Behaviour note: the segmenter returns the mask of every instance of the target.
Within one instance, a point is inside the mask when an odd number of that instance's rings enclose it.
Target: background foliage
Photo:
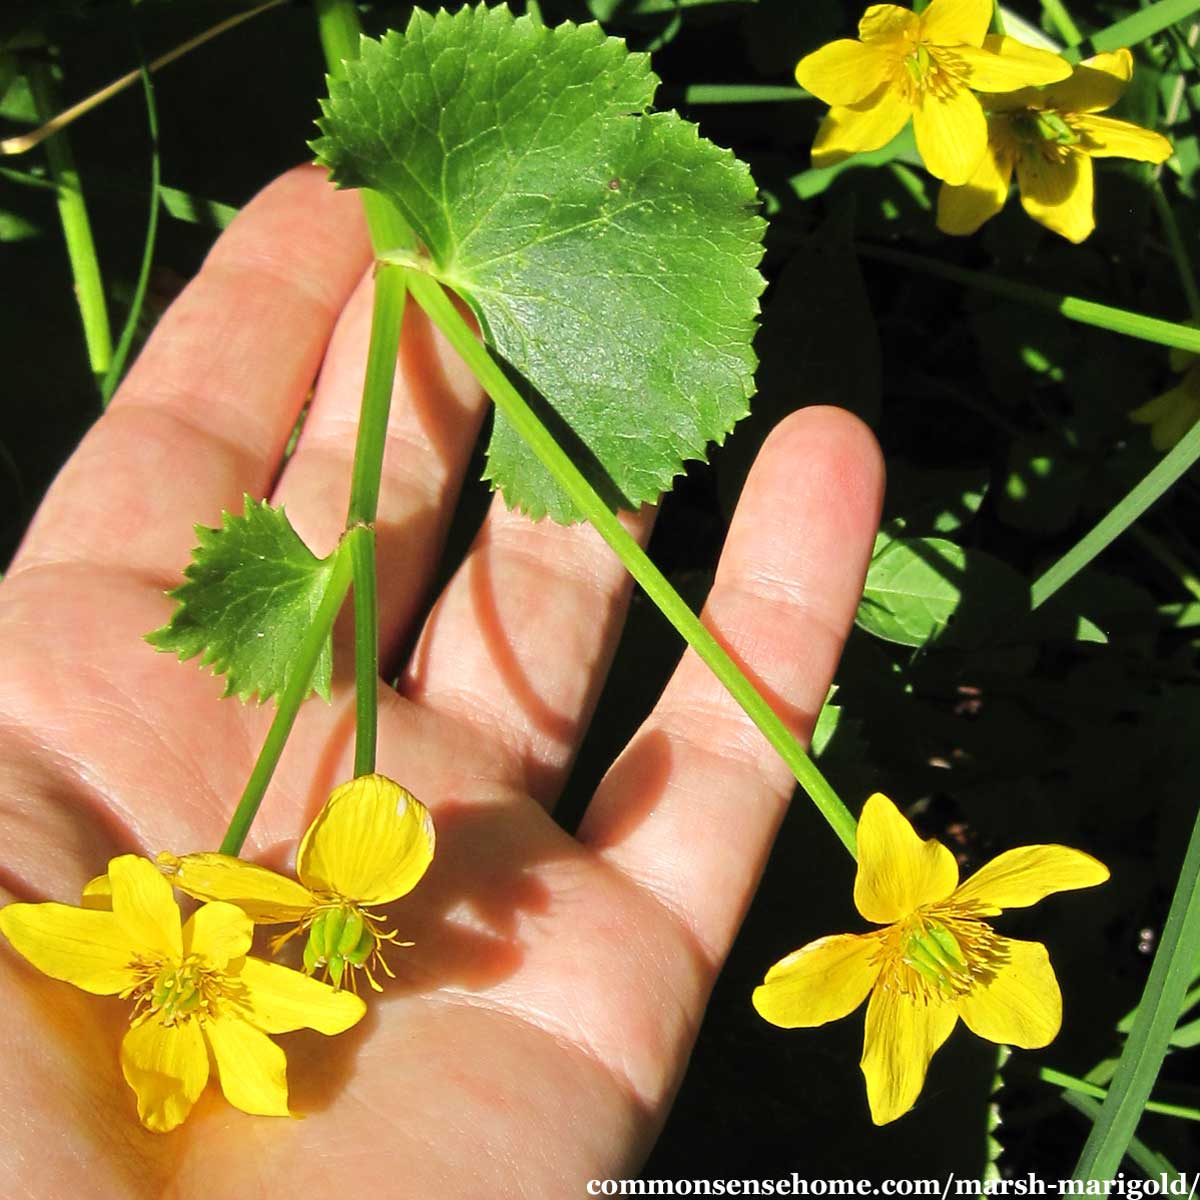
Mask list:
[[[886,451],[890,480],[884,526],[864,603],[817,740],[823,767],[852,808],[879,787],[958,852],[966,872],[1010,845],[1060,841],[1095,852],[1114,872],[1109,886],[1005,918],[1004,932],[1048,942],[1065,992],[1065,1031],[1049,1050],[1014,1057],[995,1096],[996,1051],[959,1031],[937,1058],[917,1112],[882,1131],[870,1126],[858,1066],[861,1018],[787,1034],[755,1016],[748,996],[771,962],[822,933],[861,927],[850,901],[851,865],[807,804],[796,804],[713,1003],[677,1107],[645,1173],[658,1177],[979,1176],[998,1150],[989,1144],[990,1105],[999,1103],[1002,1174],[1069,1175],[1089,1121],[1036,1073],[1046,1065],[1081,1077],[1120,1051],[1119,1019],[1138,1001],[1195,814],[1200,763],[1200,686],[1195,645],[1200,623],[1200,489],[1194,471],[1045,607],[1030,614],[1029,585],[1162,457],[1128,412],[1176,384],[1166,350],[933,275],[927,264],[947,263],[1179,322],[1193,316],[1152,190],[1152,168],[1108,160],[1098,170],[1096,234],[1077,248],[1030,222],[1014,201],[975,238],[948,239],[933,228],[934,187],[903,137],[869,163],[811,170],[807,152],[823,107],[797,90],[790,75],[801,54],[853,30],[861,5],[830,0],[541,0],[546,21],[595,19],[655,57],[660,107],[674,107],[750,164],[770,220],[757,400],[711,466],[690,470],[665,505],[650,552],[691,600],[701,602],[740,483],[766,430],[801,404],[839,403],[871,422]],[[150,138],[145,96],[134,88],[75,125],[68,136],[87,199],[111,314],[118,330],[134,303],[156,153],[164,189],[149,290],[135,322],[139,341],[199,263],[217,230],[272,176],[304,158],[325,83],[312,10],[300,2],[270,10],[156,75],[157,139]],[[0,412],[0,562],[6,562],[48,482],[99,410],[43,150],[0,162],[1,339],[9,395]],[[29,128],[36,110],[22,73],[31,61],[52,63],[57,100],[66,105],[242,7],[205,0],[27,0],[0,13],[0,134]],[[1135,48],[1137,73],[1117,115],[1169,132],[1179,151],[1161,181],[1185,248],[1195,245],[1199,2]],[[562,809],[574,821],[606,763],[649,710],[677,654],[652,606],[639,600]],[[1199,1109],[1193,1030],[1184,1016],[1155,1097]],[[1138,1134],[1181,1171],[1200,1166],[1190,1120],[1147,1114]],[[467,543],[487,500],[481,445],[446,555],[449,564]],[[1133,0],[1074,0],[1070,10],[1085,35],[1145,8]],[[410,4],[365,7],[369,29],[404,26]],[[1045,20],[1040,0],[1015,0],[1010,9],[1037,26]],[[875,256],[881,246],[920,256],[904,266]]]

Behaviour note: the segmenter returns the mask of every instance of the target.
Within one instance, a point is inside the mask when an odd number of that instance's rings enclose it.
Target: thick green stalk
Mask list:
[[[81,183],[65,133],[60,131],[46,141],[46,154],[51,177],[56,185],[60,218],[80,312],[89,362],[98,386],[102,386],[112,361],[112,339],[99,264]],[[31,62],[27,76],[39,121],[48,121],[55,111],[54,87],[49,66],[41,62]]]
[[[856,854],[855,820],[791,732],[613,514],[514,387],[436,281],[419,270],[406,268],[408,287],[414,299],[439,328],[493,400],[500,411],[567,494],[578,511],[595,527],[636,581],[698,656],[705,662],[788,765],[811,799],[852,856]]]
[[[378,722],[379,630],[374,524],[377,512],[394,374],[406,297],[403,271],[381,265],[376,272],[372,324],[351,484],[347,528],[363,528],[367,536],[355,539],[353,554],[356,698],[357,702],[355,775],[374,772]]]
[[[352,476],[347,529],[363,531],[353,542],[356,713],[355,776],[374,772],[378,734],[379,617],[374,525],[381,485],[383,455],[406,296],[403,272],[379,266],[376,274],[372,325]],[[319,35],[330,74],[336,78],[344,73],[344,64],[358,57],[362,31],[353,0],[316,0]],[[396,208],[383,196],[365,188],[361,194],[375,256],[392,250],[413,248],[416,239]]]
[[[235,856],[239,854],[278,762],[301,705],[309,694],[313,675],[323,648],[347,593],[351,579],[352,544],[356,537],[361,538],[366,530],[356,530],[348,534],[339,545],[324,595],[294,661],[292,673],[278,700],[276,714],[220,847],[220,853]]]

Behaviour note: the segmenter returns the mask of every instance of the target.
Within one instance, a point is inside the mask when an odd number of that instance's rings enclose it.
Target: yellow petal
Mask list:
[[[978,985],[958,1002],[958,1011],[967,1026],[977,1035],[993,1042],[1025,1048],[1038,1048],[1049,1044],[1058,1033],[1061,1023],[1061,996],[1055,975],[1044,946],[1038,943],[999,938],[1008,955],[1008,961],[989,982]]]
[[[1101,111],[1110,107],[1122,96],[1132,76],[1133,70],[1133,57],[1126,48],[1112,53],[1100,54],[1077,65],[1070,77],[1048,88],[1045,94],[1045,101],[1048,106],[1067,113],[1084,113]]]
[[[893,139],[908,122],[912,110],[898,90],[885,83],[867,100],[855,106],[840,106],[832,108],[821,123],[812,150],[812,163],[818,167],[828,166],[842,161],[853,154],[878,149]]]
[[[963,87],[956,87],[939,96],[926,92],[913,115],[916,144],[927,169],[938,178],[953,185],[965,184],[978,166],[987,149],[987,122],[978,99]]]
[[[113,914],[127,932],[133,944],[143,952],[177,960],[182,957],[182,924],[179,910],[170,885],[150,861],[136,855],[124,855],[110,860],[108,871],[111,888]]]
[[[1071,70],[1070,64],[1056,54],[1024,45],[1009,38],[989,39],[984,48],[958,47],[953,51],[953,60],[957,68],[955,72],[973,90],[994,93],[1005,93],[1028,87],[1042,86],[1067,77]]]
[[[195,954],[205,959],[219,970],[224,970],[231,959],[239,958],[247,953],[253,938],[253,923],[241,909],[230,903],[213,902],[202,905],[188,921],[183,931],[184,953],[190,955]]]
[[[1093,169],[1091,160],[1086,154],[1072,153],[1064,161],[1049,162],[1037,152],[1023,155],[1018,159],[1017,174],[1022,204],[1028,215],[1046,227],[1075,243],[1084,241],[1094,229],[1093,200]]]
[[[989,138],[988,148],[975,171],[965,184],[957,187],[943,183],[939,191],[936,222],[939,229],[948,234],[962,236],[972,234],[985,222],[1000,212],[1007,200],[1014,165],[1015,155],[995,136]]]
[[[934,45],[978,47],[982,45],[993,15],[993,0],[933,0],[920,17],[920,39]]]
[[[755,1008],[765,1020],[785,1028],[817,1026],[847,1015],[860,1005],[877,979],[881,967],[875,955],[880,944],[875,936],[845,934],[821,938],[792,953],[770,968],[762,985],[755,989],[752,999]]]
[[[188,895],[203,901],[226,901],[240,907],[253,922],[266,924],[300,921],[315,902],[307,888],[293,880],[262,867],[233,857],[215,853],[194,853],[179,857],[163,852],[157,858],[159,867],[175,886]]]
[[[365,1014],[366,1006],[357,996],[345,991],[337,991],[328,985],[283,966],[248,956],[235,977],[246,987],[246,1020],[268,1033],[286,1033],[302,1028],[310,1028],[328,1035],[339,1034],[354,1025]]]
[[[283,1050],[270,1040],[266,1035],[245,1022],[231,1017],[219,1017],[204,1021],[204,1033],[213,1052],[223,1093],[231,1105],[247,1113],[268,1116],[289,1116],[286,1074],[286,1057]]]
[[[911,1109],[923,1086],[929,1061],[951,1033],[957,1020],[954,1006],[935,998],[915,998],[896,989],[879,986],[873,991],[867,1011],[863,1056],[860,1064],[867,1083],[868,1099],[873,1122],[879,1126],[893,1121]]]
[[[8,904],[0,912],[0,929],[16,950],[41,972],[53,978],[71,983],[85,991],[101,995],[117,994],[136,983],[138,977],[131,969],[131,964],[141,949],[132,943],[128,933],[111,913],[54,903],[24,904]]]
[[[429,812],[415,797],[390,779],[380,775],[362,776],[336,789],[305,834],[298,851],[297,872],[302,882],[315,891],[330,892],[369,905],[389,902],[411,891],[431,863],[435,847],[434,829]]]
[[[1020,847],[1000,854],[971,876],[953,895],[952,903],[968,903],[978,906],[982,915],[995,915],[1004,909],[1029,906],[1056,892],[1096,886],[1110,878],[1107,867],[1086,853],[1064,846],[1051,844]]]
[[[877,4],[869,7],[860,20],[858,28],[859,36],[863,41],[888,42],[898,42],[908,37],[915,37],[920,27],[919,17],[909,9],[892,4]]]
[[[958,881],[958,867],[951,852],[934,839],[921,840],[906,819],[887,796],[877,793],[868,798],[859,820],[857,837],[858,865],[854,889],[854,900],[859,913],[868,921],[878,924],[891,924],[909,915],[921,906],[944,899],[954,891]]]
[[[157,1132],[169,1132],[184,1121],[207,1083],[210,1066],[199,1020],[191,1019],[168,1026],[153,1018],[130,1028],[122,1043],[120,1057],[124,1077],[136,1093],[139,1118],[148,1129]]]
[[[1159,164],[1172,156],[1174,150],[1172,143],[1163,135],[1132,123],[1103,116],[1085,115],[1077,117],[1073,123],[1075,128],[1083,137],[1083,149],[1093,157],[1120,157]]]
[[[107,873],[94,878],[84,885],[81,896],[81,903],[84,908],[111,912],[112,904],[111,885]]]
[[[848,105],[863,100],[890,76],[893,59],[886,50],[876,45],[868,45],[856,40],[842,39],[826,45],[799,61],[795,73],[798,84],[829,105]]]

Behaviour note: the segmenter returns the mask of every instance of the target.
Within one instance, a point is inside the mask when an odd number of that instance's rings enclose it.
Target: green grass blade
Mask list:
[[[905,267],[1057,313],[1067,319],[1154,343],[1200,353],[1200,329],[1087,300],[982,272],[962,268],[925,256],[860,242],[857,247],[863,256]]]
[[[1200,0],[1157,0],[1157,2],[1139,10],[1099,31],[1088,39],[1087,44],[1091,51],[1096,53],[1110,51],[1135,45],[1200,11]]]
[[[149,209],[141,263],[130,308],[110,364],[101,385],[102,405],[107,406],[120,382],[145,301],[156,246],[160,204],[161,162],[158,141],[158,125],[154,86],[149,72],[143,63],[142,77],[151,150],[150,194]]]
[[[1135,1136],[1130,1142],[1126,1152],[1129,1158],[1144,1171],[1147,1177],[1156,1179],[1165,1173],[1170,1181],[1182,1178],[1180,1174],[1167,1158],[1147,1145]],[[1101,1105],[1089,1097],[1068,1091],[1061,1094],[1063,1101],[1089,1119],[1094,1125],[1101,1111]]]
[[[1074,1173],[1077,1180],[1111,1180],[1131,1143],[1166,1053],[1200,953],[1200,816],[1198,812],[1162,935],[1135,1019],[1106,1098],[1099,1111]]]
[[[1200,423],[1197,423],[1177,444],[1092,530],[1037,579],[1031,586],[1031,607],[1036,608],[1048,599],[1131,525],[1200,458]]]

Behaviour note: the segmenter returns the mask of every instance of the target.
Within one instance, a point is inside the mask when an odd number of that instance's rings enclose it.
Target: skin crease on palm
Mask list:
[[[187,1123],[170,1136],[142,1130],[116,1054],[129,1006],[42,977],[4,944],[0,1164],[6,1197],[317,1197],[345,1188],[371,1196],[557,1198],[582,1194],[587,1179],[635,1174],[662,1125],[686,1064],[710,989],[753,893],[794,785],[789,771],[691,652],[594,797],[577,837],[566,835],[549,815],[595,704],[622,622],[631,586],[616,558],[590,529],[529,523],[496,499],[468,555],[441,596],[428,593],[446,527],[486,406],[475,383],[411,304],[405,318],[379,513],[382,650],[397,691],[381,684],[379,766],[432,808],[438,832],[437,858],[415,893],[388,908],[401,937],[417,944],[390,954],[398,976],[355,1029],[333,1040],[311,1032],[284,1036],[295,1120],[250,1117],[230,1108],[212,1082]],[[141,635],[164,623],[198,523],[213,525],[248,492],[283,503],[299,532],[319,554],[333,547],[344,519],[370,316],[369,247],[356,194],[335,192],[315,168],[299,168],[269,186],[236,220],[154,334],[120,393],[54,483],[0,589],[0,826],[3,899],[78,901],[80,887],[116,854],[215,848],[266,732],[272,710],[225,699],[211,674],[149,649]],[[854,616],[882,500],[882,464],[871,434],[847,413],[814,407],[786,418],[761,449],[730,530],[704,618],[802,739],[807,738]],[[330,789],[352,775],[354,706],[347,625],[339,624],[333,703],[304,706],[244,853],[280,868]],[[313,405],[296,453],[280,473],[283,448],[314,379]],[[827,838],[839,887],[852,867],[814,813],[813,838]],[[781,951],[815,932],[781,931]],[[626,518],[644,541],[650,512]],[[421,628],[408,662],[396,657]]]

